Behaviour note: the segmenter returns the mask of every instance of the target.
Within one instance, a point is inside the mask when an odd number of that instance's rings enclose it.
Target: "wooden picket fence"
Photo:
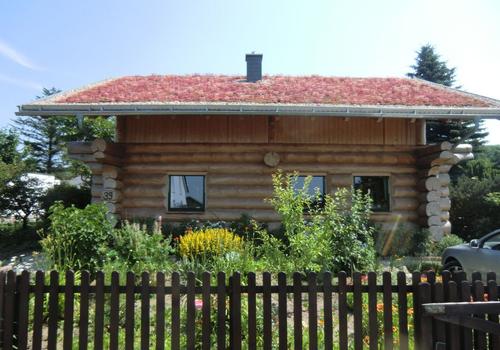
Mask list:
[[[387,271],[378,277],[373,271],[365,275],[354,273],[351,278],[342,272],[335,276],[328,272],[303,274],[295,273],[289,278],[282,272],[273,277],[270,273],[241,275],[237,273],[232,275],[203,273],[199,280],[190,272],[182,282],[179,272],[169,275],[144,273],[138,276],[128,272],[124,278],[115,272],[107,277],[100,271],[92,275],[82,271],[75,284],[75,274],[71,271],[62,276],[54,270],[47,275],[39,271],[33,277],[26,271],[19,275],[10,270],[7,274],[0,273],[0,349],[83,349],[120,349],[182,349],[237,349],[276,348],[343,349],[368,347],[372,349],[432,349],[438,344],[445,344],[448,349],[499,349],[499,338],[495,336],[435,320],[422,312],[422,304],[434,302],[498,300],[498,290],[493,273],[488,275],[488,285],[483,285],[479,274],[474,274],[472,282],[466,281],[464,273],[452,275],[446,271],[438,278],[431,272],[424,275],[413,273],[410,280],[403,272],[398,273],[395,282]],[[488,319],[498,323],[498,315],[488,315]],[[408,308],[408,301],[412,301],[413,310]],[[397,314],[397,324],[393,324],[393,317]],[[383,319],[377,319],[380,312]]]

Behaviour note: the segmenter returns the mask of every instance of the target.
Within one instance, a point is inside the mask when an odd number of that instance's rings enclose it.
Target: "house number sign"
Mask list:
[[[101,196],[103,201],[113,201],[114,199],[114,191],[110,190],[105,190],[102,192],[102,196]]]

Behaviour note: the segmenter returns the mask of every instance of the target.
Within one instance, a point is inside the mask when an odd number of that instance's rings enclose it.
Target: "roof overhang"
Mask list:
[[[110,103],[46,104],[34,103],[18,106],[19,110],[15,115],[24,116],[108,116],[131,115],[265,115],[353,117],[401,118],[420,119],[500,119],[500,108],[454,107],[432,106],[380,106],[362,105],[358,106],[332,105],[303,105],[281,104],[205,103]]]

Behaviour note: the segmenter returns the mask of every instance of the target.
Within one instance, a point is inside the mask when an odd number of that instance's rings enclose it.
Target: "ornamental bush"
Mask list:
[[[165,271],[169,272],[172,268],[173,262],[171,258],[174,253],[174,249],[171,245],[171,241],[170,237],[166,237],[161,233],[161,229],[156,221],[149,233],[147,225],[142,225],[138,223],[131,223],[124,221],[121,227],[114,230],[112,236],[107,253],[106,266],[109,270],[111,266],[116,270],[132,271],[138,273],[145,271]]]
[[[284,229],[284,240],[279,240],[263,230],[260,234],[261,244],[258,248],[259,256],[268,270],[295,271],[313,271],[318,272],[328,270],[335,272],[342,270],[347,271],[365,271],[375,268],[375,250],[372,236],[374,229],[369,222],[371,202],[369,195],[354,190],[340,189],[334,195],[316,193],[312,197],[308,189],[311,181],[311,177],[306,178],[302,188],[297,189],[298,174],[284,174],[279,172],[273,175],[274,195],[269,201],[280,216]]]
[[[227,229],[221,228],[211,228],[198,231],[187,231],[187,233],[179,238],[179,252],[182,257],[190,259],[204,258],[208,258],[225,255],[226,253],[233,252],[238,252],[242,250],[244,243],[243,239]]]
[[[65,208],[60,201],[51,207],[49,216],[50,226],[48,232],[40,242],[43,251],[55,269],[62,271],[67,270],[86,270],[94,271],[103,265],[105,247],[112,237],[113,226],[107,217],[107,208],[102,204],[94,204],[86,206],[84,209],[79,209],[73,206]]]

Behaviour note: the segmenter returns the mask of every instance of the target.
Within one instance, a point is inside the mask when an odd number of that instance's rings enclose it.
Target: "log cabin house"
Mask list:
[[[386,230],[391,230],[404,223],[428,227],[436,238],[450,232],[449,169],[458,162],[473,157],[470,145],[453,145],[447,142],[430,145],[426,144],[426,120],[500,118],[500,101],[460,91],[417,79],[401,78],[358,78],[307,76],[262,76],[262,55],[250,54],[246,56],[247,76],[200,75],[182,76],[128,76],[109,80],[20,106],[18,115],[116,116],[116,138],[114,142],[73,143],[69,145],[70,156],[86,163],[93,172],[92,200],[106,202],[111,213],[123,218],[162,216],[166,221],[177,222],[189,219],[236,221],[243,212],[262,222],[277,223],[279,219],[265,199],[272,195],[271,174],[278,169],[313,176],[312,186],[323,192],[331,192],[340,187],[355,187],[369,190],[374,200],[372,218]]]

